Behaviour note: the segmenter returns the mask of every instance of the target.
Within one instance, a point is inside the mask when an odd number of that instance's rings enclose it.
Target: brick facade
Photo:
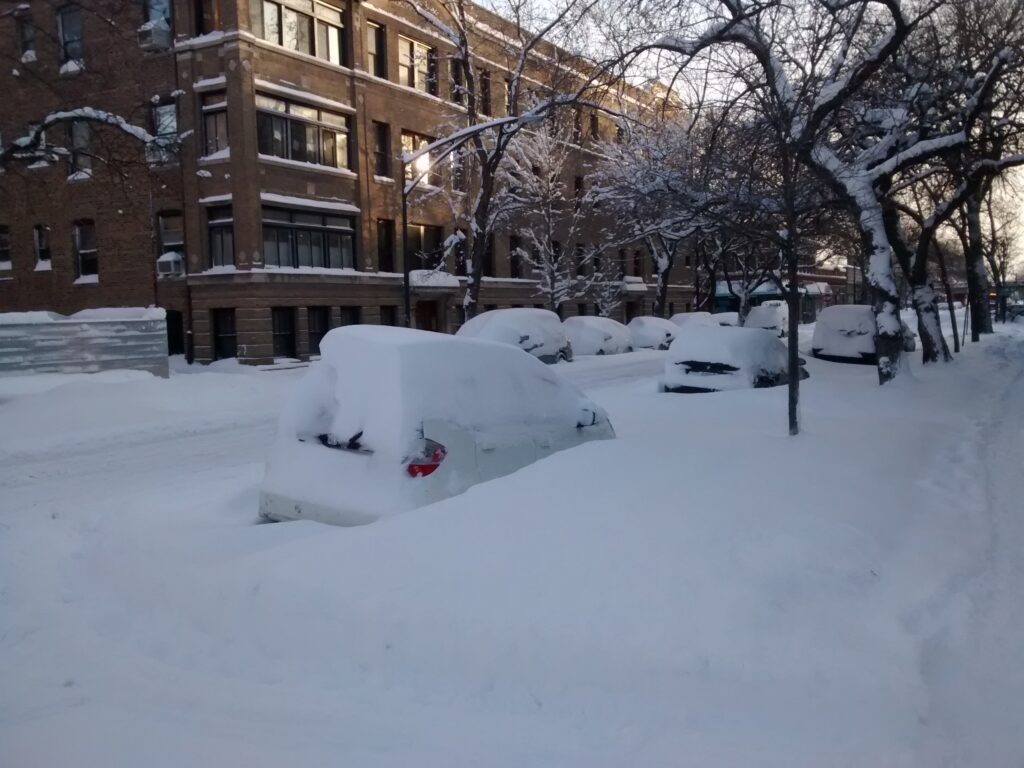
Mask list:
[[[262,21],[249,13],[264,6],[244,0],[219,0],[217,30],[197,36],[195,7],[214,7],[210,0],[174,4],[174,46],[165,52],[143,52],[135,38],[144,17],[139,5],[118,13],[119,26],[104,25],[97,14],[84,13],[84,70],[73,76],[59,76],[52,6],[33,7],[32,24],[37,27],[37,62],[23,65],[21,74],[0,73],[0,89],[11,95],[0,123],[5,142],[51,110],[87,104],[114,112],[153,130],[148,118],[153,97],[176,102],[179,132],[189,132],[175,163],[150,167],[125,138],[101,127],[92,138],[130,161],[109,166],[97,158],[91,178],[70,182],[64,163],[36,169],[10,167],[0,179],[0,225],[9,227],[13,269],[0,272],[0,311],[50,309],[64,313],[87,307],[159,304],[171,311],[197,361],[214,359],[218,345],[213,336],[213,311],[233,309],[236,352],[244,362],[263,363],[274,358],[272,308],[291,307],[295,354],[310,355],[310,308],[326,308],[331,327],[349,321],[404,323],[401,239],[401,131],[443,136],[459,119],[460,108],[448,101],[450,76],[443,44],[399,2],[324,3],[323,8],[343,11],[343,62],[337,65],[261,39]],[[267,268],[261,206],[348,218],[354,230],[355,269]],[[260,154],[257,95],[348,118],[350,168],[337,168]],[[495,237],[494,272],[481,285],[480,308],[544,305],[531,279],[510,279],[508,232]],[[398,83],[400,35],[437,48],[437,97]],[[445,331],[458,327],[461,289],[424,289],[413,292],[413,323]],[[185,275],[156,277],[157,215],[167,210],[183,213]],[[97,282],[77,283],[71,244],[73,221],[94,220],[99,267]],[[440,227],[443,237],[454,233],[453,215],[442,193],[426,200],[414,191],[409,216],[411,223]],[[209,215],[230,205],[234,251],[230,265],[212,269]],[[225,102],[228,151],[207,156],[202,107]],[[367,23],[384,28],[387,79],[367,73]],[[387,125],[391,180],[374,174],[374,122]],[[692,300],[690,270],[680,265],[670,279],[669,301],[676,312]],[[492,69],[492,97],[497,115],[503,113],[503,80],[498,49],[480,48]],[[40,271],[33,252],[33,225],[49,227],[52,269]],[[619,318],[651,311],[652,287],[624,296]],[[17,51],[14,18],[0,19],[1,50]],[[378,221],[393,222],[393,253],[378,254]],[[488,27],[500,28],[501,20],[478,8]],[[650,281],[650,263],[644,255],[640,275]],[[579,172],[585,174],[589,155],[583,145]],[[615,127],[602,117],[598,126],[607,136]],[[577,301],[562,306],[565,314],[577,314]],[[625,274],[634,275],[633,245]],[[286,3],[301,8],[304,0]]]

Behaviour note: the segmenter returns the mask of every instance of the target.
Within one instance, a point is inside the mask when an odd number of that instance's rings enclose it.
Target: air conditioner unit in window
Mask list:
[[[171,276],[180,276],[183,272],[183,263],[181,254],[174,252],[168,252],[161,255],[157,260],[157,269],[158,275],[162,277]]]
[[[138,29],[138,42],[141,49],[148,52],[167,51],[171,46],[171,31],[166,19],[159,18],[148,22]]]

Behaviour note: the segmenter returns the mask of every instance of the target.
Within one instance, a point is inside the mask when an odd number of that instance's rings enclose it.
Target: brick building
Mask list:
[[[51,111],[87,105],[114,112],[154,133],[186,133],[178,154],[142,153],[124,134],[82,123],[54,127],[69,134],[58,143],[71,149],[63,161],[8,167],[0,178],[0,311],[49,309],[65,313],[88,307],[160,305],[168,310],[171,352],[191,350],[200,362],[235,355],[250,363],[310,355],[328,328],[351,323],[403,324],[403,262],[401,247],[401,153],[453,129],[462,109],[454,96],[446,44],[400,2],[329,0],[196,0],[192,2],[85,0],[78,6],[34,5],[0,20],[0,87],[6,107],[0,114],[0,139],[9,141]],[[456,228],[448,200],[455,180],[445,167],[410,200],[410,268],[435,267],[441,244]],[[509,254],[514,232],[497,234],[488,258],[480,298],[481,308],[544,305],[533,279]],[[413,287],[412,324],[449,332],[459,325],[462,288],[447,280]],[[505,21],[475,7],[486,65],[476,79],[494,114],[505,114],[502,91],[508,64],[496,42]],[[650,261],[639,244],[606,254],[621,265],[624,289],[621,319],[651,311]],[[585,183],[589,142],[613,134],[616,127],[601,114],[577,113],[580,179]],[[691,300],[689,268],[682,261],[670,279],[669,310],[684,311]],[[594,301],[581,300],[562,307],[566,314],[595,313]]]

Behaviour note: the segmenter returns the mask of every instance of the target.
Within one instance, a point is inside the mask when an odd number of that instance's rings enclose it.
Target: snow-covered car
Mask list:
[[[651,316],[640,316],[632,319],[627,325],[632,338],[633,347],[639,349],[652,349],[667,350],[679,331],[679,326],[669,320]]]
[[[816,320],[811,349],[813,357],[833,362],[873,365],[877,362],[875,343],[877,324],[872,307],[864,305],[837,305],[823,309]],[[916,334],[901,320],[904,351],[911,352],[916,350]]]
[[[719,326],[734,327],[739,325],[738,312],[722,312],[711,315]]]
[[[788,349],[774,332],[762,329],[727,327],[705,327],[689,330],[674,341],[669,351],[660,385],[661,390],[666,392],[699,393],[751,388],[764,388],[788,384]],[[801,367],[801,380],[808,377],[807,371]]]
[[[633,350],[631,333],[626,326],[610,318],[591,316],[574,316],[566,319],[563,324],[574,355],[601,355],[618,354]]]
[[[789,319],[788,306],[783,302],[776,302],[765,302],[758,306],[752,308],[749,312],[743,326],[747,328],[758,328],[771,331],[782,338],[786,336]]]
[[[689,327],[713,327],[718,325],[711,313],[702,311],[694,312],[677,313],[670,318],[671,322],[682,328]]]
[[[531,357],[502,344],[454,337],[444,334],[382,326],[350,326],[331,330],[321,342],[322,359],[312,365],[291,393],[284,406],[259,495],[259,515],[270,520],[310,519],[338,525],[358,525],[454,496],[483,481],[506,475],[557,451],[616,436],[605,412],[557,373]]]
[[[460,337],[494,341],[518,347],[546,363],[552,363],[572,359],[573,350],[561,321],[555,313],[548,310],[533,308],[511,308],[486,311],[472,318],[459,328],[456,335]]]

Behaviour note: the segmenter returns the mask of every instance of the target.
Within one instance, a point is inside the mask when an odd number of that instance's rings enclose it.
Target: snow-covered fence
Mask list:
[[[158,308],[105,308],[84,310],[69,316],[43,311],[11,313],[0,313],[0,376],[20,373],[83,372],[128,368],[148,371],[163,378],[168,376],[167,339],[165,310]]]

